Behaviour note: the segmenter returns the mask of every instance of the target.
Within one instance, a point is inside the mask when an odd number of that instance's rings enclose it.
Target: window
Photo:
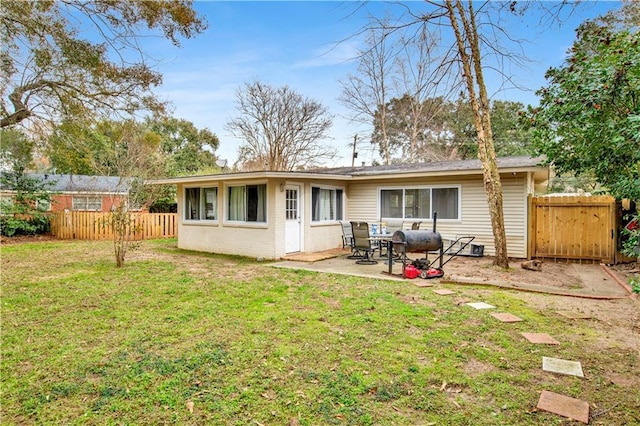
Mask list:
[[[217,220],[217,187],[208,187],[202,188],[194,187],[194,188],[185,188],[185,220]]]
[[[421,219],[433,219],[433,212],[437,212],[438,219],[459,219],[460,192],[458,187],[436,188],[425,188],[385,189],[380,190],[380,210],[382,218]]]
[[[312,221],[316,222],[323,221],[328,221],[343,220],[343,189],[329,189],[314,187],[312,189]]]
[[[102,211],[102,196],[88,196],[74,195],[72,199],[72,210],[77,211],[81,211],[85,210],[90,211]]]
[[[405,213],[404,218],[426,218],[430,217],[430,207],[431,203],[430,196],[431,190],[422,188],[420,189],[405,189],[405,207],[404,209]]]
[[[228,188],[228,221],[253,222],[266,222],[266,184],[260,185],[233,186]]]
[[[458,188],[434,188],[432,191],[432,199],[433,211],[438,213],[437,214],[438,219],[458,219],[459,193]]]

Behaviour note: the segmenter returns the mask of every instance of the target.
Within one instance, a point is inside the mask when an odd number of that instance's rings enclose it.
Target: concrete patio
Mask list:
[[[388,275],[388,267],[386,258],[374,257],[379,262],[375,265],[364,265],[356,264],[354,259],[346,259],[351,251],[340,248],[316,253],[298,253],[288,256],[281,261],[274,263],[272,267],[296,269],[364,277],[384,280],[405,281],[414,285],[423,286],[427,283],[433,285],[442,283],[468,285],[477,285],[490,286],[525,291],[598,299],[614,299],[630,297],[630,291],[603,265],[593,264],[563,263],[567,268],[571,268],[579,278],[581,285],[574,288],[560,288],[539,283],[535,284],[526,281],[516,282],[477,276],[471,276],[468,271],[463,271],[456,262],[460,263],[466,261],[460,257],[456,257],[444,266],[445,277],[425,280],[420,278],[410,280],[402,278],[402,263],[395,263],[392,269],[393,275]],[[513,268],[519,268],[519,262],[514,262]],[[443,259],[448,260],[448,256]],[[435,254],[432,259],[436,258]]]

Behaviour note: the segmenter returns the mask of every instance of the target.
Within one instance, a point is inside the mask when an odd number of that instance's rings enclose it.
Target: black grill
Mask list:
[[[393,250],[397,253],[422,252],[434,251],[441,250],[443,242],[440,233],[429,230],[397,230],[392,237]]]

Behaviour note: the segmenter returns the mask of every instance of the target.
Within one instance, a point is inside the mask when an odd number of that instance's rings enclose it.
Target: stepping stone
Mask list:
[[[581,422],[588,425],[589,419],[589,404],[588,402],[565,396],[548,391],[543,391],[540,397],[537,407],[538,409],[546,411]]]
[[[484,302],[474,302],[465,304],[479,310],[482,309],[493,309],[496,307],[495,306],[488,304]]]
[[[509,323],[511,323],[523,321],[522,319],[512,314],[508,313],[491,313],[490,315],[502,322]]]
[[[416,284],[415,285],[419,287],[432,287],[433,285],[433,284],[426,282],[422,282],[418,281],[414,283]]]
[[[549,335],[545,333],[527,333],[523,332],[519,334],[524,336],[528,340],[532,343],[539,344],[544,344],[559,345],[560,343],[554,339]]]
[[[572,311],[555,311],[559,314],[567,318],[572,319],[589,319],[593,317],[589,314]]]
[[[542,357],[542,367],[544,371],[546,371],[560,374],[569,375],[580,377],[584,377],[582,367],[580,362],[572,361],[549,357]]]
[[[434,289],[433,292],[440,295],[448,295],[455,294],[455,292],[447,289]]]

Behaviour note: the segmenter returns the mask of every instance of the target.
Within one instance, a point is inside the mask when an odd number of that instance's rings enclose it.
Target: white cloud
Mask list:
[[[356,42],[352,41],[345,41],[332,45],[327,45],[324,47],[316,49],[310,58],[294,63],[293,68],[310,68],[330,66],[341,65],[349,66],[358,55],[359,50]]]

